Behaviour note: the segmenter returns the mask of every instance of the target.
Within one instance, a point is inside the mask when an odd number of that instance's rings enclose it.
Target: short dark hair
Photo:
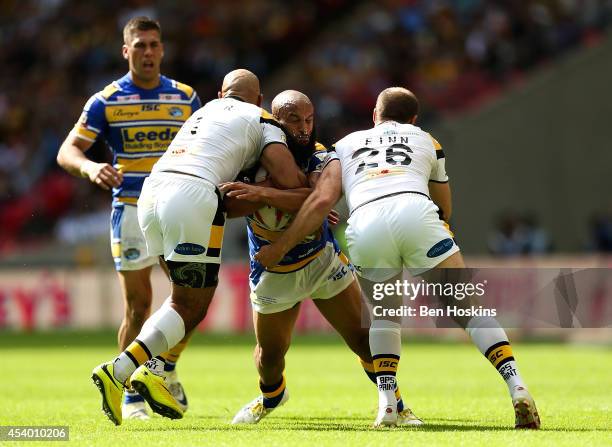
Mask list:
[[[419,102],[415,95],[410,91],[401,87],[391,87],[382,91],[378,96],[376,104],[377,113],[380,119],[396,121],[400,123],[407,123],[411,121],[414,116],[418,115],[419,111]]]
[[[132,34],[136,31],[141,31],[156,30],[159,34],[161,40],[161,27],[158,21],[152,19],[146,16],[138,16],[140,17],[135,17],[129,20],[123,29],[123,33],[124,43],[128,43]]]

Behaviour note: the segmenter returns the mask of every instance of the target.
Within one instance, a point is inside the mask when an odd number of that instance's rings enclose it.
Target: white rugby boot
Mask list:
[[[169,372],[165,371],[164,376],[169,389],[171,393],[181,408],[183,413],[187,411],[188,407],[188,401],[183,387],[178,378],[176,370],[174,370]]]
[[[263,396],[259,396],[255,399],[243,407],[234,417],[231,424],[256,424],[275,409],[281,406],[287,402],[289,398],[288,390],[286,388],[281,400],[276,407],[268,408],[263,405]]]
[[[150,418],[149,414],[147,413],[145,401],[143,397],[134,392],[130,392],[126,391],[124,395],[122,407],[122,416],[124,420],[126,419],[149,420]]]
[[[397,405],[385,405],[379,407],[378,414],[375,421],[373,425],[375,428],[386,427],[392,427],[397,426],[398,422],[398,418]]]

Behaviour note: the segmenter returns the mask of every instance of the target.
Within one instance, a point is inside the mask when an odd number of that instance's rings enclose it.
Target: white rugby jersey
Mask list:
[[[286,145],[286,137],[279,125],[270,114],[261,108],[232,97],[228,97],[211,101],[194,113],[181,128],[165,153],[154,166],[152,173],[167,171],[179,172],[194,175],[205,179],[216,185],[220,183],[234,180],[240,171],[254,166],[266,146],[273,143],[281,143]]]
[[[446,183],[448,179],[445,169],[444,154],[440,145],[430,134],[411,124],[403,124],[393,121],[385,121],[368,130],[354,132],[340,140],[332,147],[341,163],[343,190],[351,213],[359,206],[385,196],[406,192],[415,192],[429,196],[428,181]]]

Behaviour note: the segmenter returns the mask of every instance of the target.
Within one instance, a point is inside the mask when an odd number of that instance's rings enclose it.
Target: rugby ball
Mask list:
[[[293,219],[294,215],[283,211],[271,206],[266,205],[255,212],[252,216],[253,220],[260,226],[268,230],[275,231],[284,231],[290,224]],[[268,172],[262,167],[260,167],[255,175],[255,183],[263,181],[268,177]]]

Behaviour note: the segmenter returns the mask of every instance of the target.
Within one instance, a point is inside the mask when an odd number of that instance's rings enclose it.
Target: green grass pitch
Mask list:
[[[406,445],[474,445],[507,446],[546,445],[557,446],[612,445],[612,350],[604,346],[516,343],[513,350],[541,413],[543,429],[537,432],[512,430],[514,417],[505,384],[472,344],[459,342],[420,343],[405,336],[399,374],[399,382],[405,401],[428,424],[421,428],[371,429],[376,407],[376,390],[363,373],[354,355],[334,338],[307,338],[296,336],[287,358],[286,376],[291,398],[287,404],[270,415],[257,426],[233,427],[228,423],[238,409],[257,395],[257,378],[252,362],[252,342],[250,337],[232,338],[197,336],[180,361],[178,370],[190,400],[190,408],[184,419],[175,422],[155,416],[151,421],[125,421],[121,427],[114,427],[100,411],[100,397],[90,379],[91,369],[97,364],[114,356],[113,334],[28,336],[0,333],[0,353],[2,376],[0,399],[0,425],[68,425],[70,429],[70,445],[129,446],[239,446]],[[28,445],[22,442],[0,443],[4,445]],[[36,442],[58,446],[64,443]]]

